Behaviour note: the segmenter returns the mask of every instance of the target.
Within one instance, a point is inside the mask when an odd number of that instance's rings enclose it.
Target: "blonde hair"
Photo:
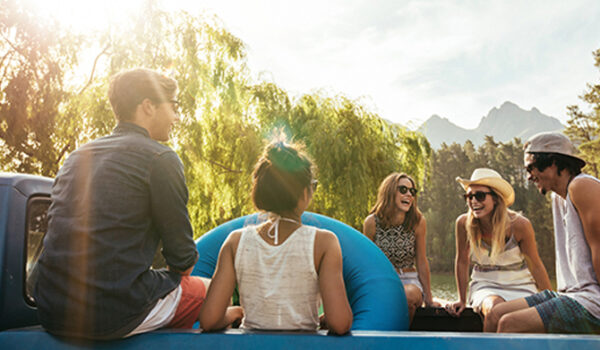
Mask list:
[[[504,251],[506,236],[506,232],[518,214],[514,211],[508,209],[501,196],[496,193],[493,188],[490,188],[495,204],[491,215],[492,229],[492,236],[490,257],[493,262],[496,259],[500,253]],[[482,233],[480,225],[480,220],[474,217],[473,212],[469,206],[466,224],[467,237],[470,247],[472,247],[471,251],[476,253],[477,255],[479,250],[473,248],[480,248],[482,237]]]
[[[392,173],[385,178],[380,185],[378,191],[377,199],[375,204],[369,214],[375,214],[380,220],[381,218],[384,227],[390,227],[395,211],[395,198],[398,186],[401,179],[405,178],[409,180],[414,188],[416,189],[414,180],[408,175],[404,173]],[[412,231],[419,222],[422,215],[417,204],[417,197],[415,194],[413,202],[404,219],[403,225],[407,230]]]

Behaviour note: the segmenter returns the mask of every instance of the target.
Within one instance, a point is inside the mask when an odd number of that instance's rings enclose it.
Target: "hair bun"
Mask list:
[[[277,169],[289,172],[296,172],[306,168],[308,160],[301,156],[296,149],[282,141],[279,141],[271,144],[267,151],[267,158]]]

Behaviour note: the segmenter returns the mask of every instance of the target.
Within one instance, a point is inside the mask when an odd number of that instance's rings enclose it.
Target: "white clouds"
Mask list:
[[[597,0],[564,2],[560,1],[393,1],[339,0],[323,2],[314,0],[292,2],[271,0],[251,1],[213,0],[188,5],[213,9],[232,31],[249,45],[249,66],[253,72],[270,71],[275,82],[292,93],[299,94],[316,89],[325,88],[354,97],[367,96],[373,101],[382,117],[398,122],[423,121],[432,114],[440,114],[463,126],[475,127],[480,117],[506,100],[510,100],[527,109],[535,106],[544,113],[566,120],[565,109],[567,104],[579,103],[577,97],[588,82],[597,81],[598,74],[591,59],[591,52],[600,47],[600,4]]]

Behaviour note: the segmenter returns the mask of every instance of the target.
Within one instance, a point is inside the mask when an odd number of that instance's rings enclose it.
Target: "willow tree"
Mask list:
[[[82,39],[63,29],[56,23],[40,18],[27,8],[28,3],[6,0],[1,0],[0,6],[0,170],[40,174],[53,177],[67,152],[74,146],[76,135],[69,130],[76,124],[68,110],[68,104],[74,94],[66,82],[67,73],[77,64],[77,55],[82,43]]]
[[[374,200],[379,182],[392,171],[403,171],[413,174],[422,182],[425,170],[424,163],[428,156],[428,144],[422,136],[386,122],[357,102],[341,96],[328,97],[318,93],[308,94],[292,100],[283,89],[271,83],[251,81],[246,61],[246,49],[242,41],[227,31],[217,18],[183,12],[172,13],[161,10],[156,1],[148,0],[131,20],[112,25],[105,31],[85,38],[86,46],[95,53],[96,61],[87,81],[68,89],[63,83],[64,72],[77,61],[77,52],[74,39],[41,42],[33,33],[23,45],[38,63],[27,67],[28,60],[16,61],[10,66],[15,77],[19,78],[19,63],[27,68],[30,100],[24,101],[17,100],[21,80],[15,79],[13,85],[3,82],[3,119],[0,127],[3,157],[24,164],[36,164],[25,151],[33,150],[41,155],[36,170],[51,175],[55,172],[63,155],[85,142],[109,133],[115,124],[106,95],[110,77],[119,71],[141,66],[165,72],[178,81],[179,89],[177,98],[182,106],[181,124],[175,130],[171,143],[184,163],[190,196],[189,209],[195,233],[199,235],[216,225],[254,210],[250,200],[251,171],[272,131],[282,128],[288,132],[290,139],[304,142],[319,168],[320,189],[316,193],[312,210],[340,219],[358,228]],[[34,116],[44,117],[37,124],[41,129],[33,133],[22,125]],[[43,73],[55,84],[42,87],[34,77]],[[52,135],[46,143],[39,141],[37,135],[47,131]],[[25,139],[28,149],[17,149],[15,140]],[[5,54],[5,58],[20,57],[17,49]],[[14,36],[14,28],[2,32],[7,37]],[[10,14],[3,13],[3,21],[15,20]],[[22,167],[14,169],[30,172],[30,168]],[[49,45],[46,51],[39,51],[43,45]],[[20,114],[7,113],[20,108]],[[57,74],[51,67],[61,67]],[[9,50],[12,46],[5,43],[4,49]],[[33,112],[44,107],[44,113]],[[55,156],[43,152],[57,152]]]
[[[318,168],[319,189],[315,194],[311,210],[333,217],[360,229],[370,207],[374,203],[379,183],[390,173],[396,171],[403,171],[414,174],[418,178],[424,174],[424,161],[428,156],[428,143],[422,136],[390,124],[368,110],[358,102],[342,96],[328,97],[319,92],[302,96],[292,103],[286,93],[272,84],[264,84],[254,89],[258,102],[257,116],[264,130],[283,129],[291,140],[302,142]]]

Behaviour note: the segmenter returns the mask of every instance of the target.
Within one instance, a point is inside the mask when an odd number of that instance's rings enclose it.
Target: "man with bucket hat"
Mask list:
[[[534,135],[524,145],[524,164],[528,174],[528,178],[542,194],[552,191],[552,206],[555,236],[557,292],[546,290],[528,297],[501,304],[494,310],[499,320],[497,326],[497,332],[600,333],[600,180],[592,176],[581,173],[581,168],[585,165],[585,161],[576,155],[575,147],[565,135],[554,132],[546,132]]]

